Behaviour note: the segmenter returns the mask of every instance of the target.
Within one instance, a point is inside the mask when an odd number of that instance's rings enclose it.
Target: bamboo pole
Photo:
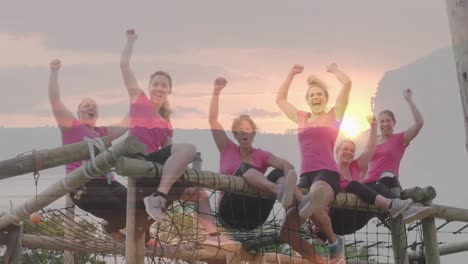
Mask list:
[[[427,218],[422,220],[422,224],[424,243],[426,264],[440,264],[440,260],[438,246],[436,228],[435,223],[435,219],[433,218]]]
[[[390,225],[392,241],[392,245],[394,256],[395,264],[409,264],[409,258],[407,252],[407,239],[405,226],[402,221],[402,217],[400,216],[390,220]]]
[[[44,208],[46,206],[92,179],[110,170],[120,156],[128,154],[145,153],[145,146],[139,142],[137,138],[131,136],[114,146],[111,151],[105,151],[95,157],[94,167],[93,162],[85,163],[83,166],[69,173],[63,178],[45,189],[35,197],[31,197],[23,204],[14,208],[11,212],[0,217],[0,230],[11,224],[18,224],[21,218],[29,216],[32,213]]]
[[[86,160],[90,159],[89,147],[87,142],[80,142],[46,150],[40,150],[33,154],[33,153],[2,161],[0,161],[0,179],[4,179],[19,175],[33,172],[37,169],[42,170],[66,164],[77,161]],[[109,137],[103,137],[102,140],[107,148],[111,146],[111,142]],[[95,153],[98,154],[100,150],[95,147]],[[37,164],[36,164],[36,156],[37,158]]]
[[[451,33],[456,66],[461,99],[464,113],[465,133],[465,146],[468,151],[468,73],[467,75],[468,69],[468,3],[464,0],[446,0],[447,11]]]
[[[210,189],[247,195],[247,196],[267,198],[275,198],[267,193],[262,192],[248,185],[243,178],[224,174],[198,170],[194,169],[187,169],[179,181],[192,186],[198,186]],[[162,166],[145,160],[135,159],[124,157],[120,157],[116,164],[116,172],[120,175],[127,176],[131,176],[143,178],[160,178]],[[339,193],[330,206],[337,208],[359,209],[365,211],[384,212],[363,201],[353,194],[345,193]]]

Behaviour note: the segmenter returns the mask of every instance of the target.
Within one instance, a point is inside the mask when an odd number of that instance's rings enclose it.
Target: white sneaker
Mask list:
[[[403,212],[413,205],[414,203],[412,199],[400,200],[402,199],[394,198],[396,199],[392,199],[391,207],[388,210],[389,213],[392,218],[396,218],[398,216]]]
[[[157,195],[158,196],[151,195],[144,198],[144,203],[147,214],[153,219],[154,219],[156,224],[158,224],[162,222],[163,214],[165,210],[166,200],[166,199],[161,196]]]
[[[431,207],[419,206],[416,205],[412,206],[402,213],[403,219],[404,220],[402,220],[404,224],[408,224],[413,222],[417,220],[423,219],[431,215],[432,213],[432,209]]]
[[[277,200],[281,203],[284,208],[286,208],[290,207],[293,201],[295,188],[297,181],[297,174],[292,169],[286,177],[285,181],[281,184],[280,188],[280,192],[278,193]]]

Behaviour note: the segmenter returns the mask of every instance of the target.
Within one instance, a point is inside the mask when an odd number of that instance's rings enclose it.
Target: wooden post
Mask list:
[[[125,255],[127,264],[143,264],[145,255],[145,232],[141,228],[137,227],[140,226],[136,219],[141,219],[140,217],[136,218],[136,199],[137,195],[136,179],[132,178],[128,178],[127,191],[127,218],[126,227],[127,225],[126,234],[126,248]]]
[[[75,217],[75,209],[74,204],[69,195],[66,195],[66,202],[65,207],[67,208],[65,214],[65,218],[63,223],[64,227],[64,238],[66,239],[73,240],[75,233],[74,219]],[[74,255],[73,251],[66,250],[65,252],[64,250],[64,263],[67,264],[74,264]]]
[[[400,216],[390,220],[390,224],[392,240],[392,245],[394,256],[395,264],[409,264],[409,260],[407,252],[407,239],[405,226],[402,221],[402,217]]]
[[[4,254],[4,263],[7,264],[14,264],[21,263],[22,244],[23,232],[23,223],[21,222],[19,226],[13,227],[8,231],[7,240],[7,248]]]
[[[0,179],[4,179],[19,175],[33,172],[37,169],[41,170],[67,164],[72,162],[90,159],[89,147],[87,142],[80,142],[63,146],[48,150],[42,150],[38,151],[34,154],[29,154],[6,160],[0,162]],[[106,148],[110,147],[111,143],[109,137],[103,137],[102,140]],[[94,148],[96,155],[101,151],[95,147]],[[37,160],[38,164],[35,164]]]
[[[433,218],[428,218],[421,220],[422,222],[423,236],[424,240],[425,256],[426,264],[440,264],[439,250],[438,246],[437,237],[437,233],[435,223],[435,219]]]
[[[465,142],[466,149],[468,150],[468,4],[467,0],[446,0],[447,10],[451,33],[456,66],[461,99],[464,113],[465,133],[466,137]]]

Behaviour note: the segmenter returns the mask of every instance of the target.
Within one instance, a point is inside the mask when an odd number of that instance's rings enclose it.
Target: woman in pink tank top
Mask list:
[[[310,188],[309,192],[299,206],[289,210],[286,219],[282,227],[281,236],[283,240],[295,240],[290,242],[293,248],[304,257],[313,258],[315,250],[306,240],[300,238],[297,231],[303,222],[310,217],[322,231],[331,245],[329,249],[332,259],[338,259],[342,258],[344,247],[344,242],[342,238],[334,235],[328,213],[328,205],[339,191],[340,177],[333,153],[335,141],[346,109],[352,84],[350,78],[338,68],[337,64],[332,64],[327,67],[327,71],[335,75],[342,85],[342,89],[338,95],[334,106],[328,112],[326,108],[329,97],[327,86],[319,79],[312,75],[307,79],[308,87],[305,98],[310,108],[310,112],[300,111],[287,100],[289,88],[295,75],[303,72],[303,65],[294,65],[283,84],[279,88],[276,99],[276,103],[289,119],[298,125],[298,136],[301,155],[301,174],[299,186]],[[299,214],[300,219],[296,219]]]
[[[300,190],[296,187],[297,177],[294,168],[288,161],[278,157],[267,151],[253,147],[253,143],[256,133],[256,126],[253,120],[247,115],[242,115],[233,120],[232,127],[232,132],[237,144],[230,140],[218,119],[219,107],[219,97],[220,93],[225,87],[227,83],[226,79],[222,78],[217,78],[214,83],[214,87],[209,112],[209,122],[215,143],[220,153],[220,172],[226,174],[238,176],[242,176],[249,185],[259,189],[272,195],[287,209],[292,203],[296,192]],[[263,224],[269,215],[275,200],[258,198],[237,194],[225,193],[222,198],[219,204],[219,215],[221,220],[228,227],[238,229],[251,230]],[[269,167],[276,168],[266,176],[264,175]]]
[[[140,87],[131,69],[130,64],[134,43],[137,38],[136,33],[131,29],[126,32],[127,41],[121,56],[121,71],[126,88],[130,98],[130,134],[138,137],[141,142],[146,145],[149,153],[146,159],[163,165],[161,180],[141,180],[137,186],[146,197],[142,199],[147,213],[157,224],[161,223],[166,206],[180,198],[186,201],[195,203],[198,207],[197,218],[204,227],[208,235],[205,243],[219,246],[227,250],[237,250],[240,246],[239,242],[232,241],[219,234],[215,222],[206,192],[196,188],[187,188],[175,183],[183,174],[187,167],[193,160],[196,154],[196,149],[193,144],[183,143],[172,144],[172,127],[170,121],[170,112],[168,98],[172,91],[172,80],[169,74],[163,71],[158,71],[151,75],[148,90],[148,97]]]
[[[412,96],[412,91],[408,89],[403,92],[404,98],[407,102],[410,108],[414,121],[414,123],[406,130],[404,132],[394,133],[394,128],[396,120],[392,111],[388,110],[381,111],[378,116],[378,124],[380,131],[380,135],[377,140],[377,148],[369,164],[369,168],[366,177],[363,182],[370,184],[374,184],[378,182],[385,184],[390,188],[401,188],[398,178],[399,176],[399,165],[406,149],[409,144],[418,134],[424,124],[423,117],[413,101]]]
[[[127,116],[118,124],[112,126],[102,127],[95,126],[98,116],[98,108],[96,102],[90,98],[84,98],[78,106],[77,113],[77,119],[63,102],[61,96],[58,78],[61,61],[56,59],[50,62],[50,71],[48,95],[51,107],[62,136],[62,144],[65,145],[83,141],[85,137],[91,139],[99,137],[109,136],[112,141],[124,134],[127,130]],[[126,202],[127,196],[125,187],[117,181],[113,179],[112,174],[109,183],[104,175],[101,177],[91,180],[81,187],[81,190],[70,193],[70,197],[77,206],[97,217],[104,219],[103,227],[104,231],[108,232],[112,237],[120,242],[124,242],[124,237],[120,230],[125,228],[126,224]],[[82,166],[82,161],[66,164],[66,172],[68,173]],[[149,224],[144,227],[149,231]]]

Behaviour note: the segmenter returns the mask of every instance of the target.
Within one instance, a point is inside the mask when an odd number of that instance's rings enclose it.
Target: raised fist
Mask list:
[[[60,69],[61,65],[61,61],[59,59],[55,59],[51,61],[50,64],[50,69],[56,71],[58,71]]]
[[[216,78],[214,82],[214,86],[215,90],[220,91],[227,85],[227,80],[225,78],[219,77],[217,78]]]
[[[126,32],[127,39],[130,40],[136,40],[138,36],[135,31],[136,30],[130,29],[129,28]]]
[[[291,73],[294,74],[299,74],[303,72],[304,68],[302,65],[299,65],[297,64],[293,66],[291,70]]]

